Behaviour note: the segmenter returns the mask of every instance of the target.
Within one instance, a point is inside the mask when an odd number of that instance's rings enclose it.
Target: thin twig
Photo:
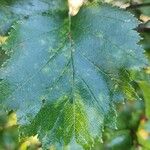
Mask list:
[[[148,23],[150,23],[150,20],[144,23],[141,23],[137,28],[136,30],[139,32],[150,32],[150,26],[148,26]]]
[[[129,9],[135,9],[141,7],[150,7],[150,3],[144,3],[138,4],[134,4],[130,3],[132,4],[128,7],[126,8]]]
[[[136,30],[139,32],[149,32],[150,34],[150,28],[148,27],[143,26],[145,25],[139,25]]]

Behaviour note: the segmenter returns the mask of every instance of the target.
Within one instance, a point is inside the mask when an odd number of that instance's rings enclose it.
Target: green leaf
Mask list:
[[[113,134],[108,141],[106,145],[107,149],[114,150],[112,149],[118,150],[123,149],[121,150],[131,149],[132,143],[132,138],[130,134],[130,130],[120,130],[122,131],[118,131]]]
[[[143,93],[145,102],[145,113],[148,118],[150,118],[150,93],[149,95],[150,91],[150,83],[145,81],[141,81],[139,82],[138,82],[141,89]]]
[[[145,114],[148,119],[150,118],[150,94],[149,96],[150,88],[150,80],[149,67],[147,67],[147,69],[146,67],[144,71],[144,69],[140,72],[133,71],[132,74],[132,75],[134,79],[138,84],[140,88],[140,91],[145,103],[144,102],[145,106]]]
[[[142,12],[142,14],[149,16],[150,16],[150,6],[149,5],[145,6],[144,8],[142,7],[138,9]],[[145,5],[146,4],[149,3],[149,0],[144,0]]]
[[[28,1],[15,1],[16,5],[12,5],[14,14],[25,15],[29,17],[22,17],[15,22],[12,28],[7,41],[2,47],[5,52],[10,58],[3,65],[0,71],[1,75],[0,88],[5,82],[6,88],[1,88],[4,94],[0,99],[0,103],[5,106],[8,110],[12,110],[16,111],[18,118],[18,122],[21,126],[21,130],[22,136],[37,134],[46,148],[50,145],[61,146],[67,145],[70,143],[77,143],[86,149],[90,149],[93,145],[94,138],[98,137],[101,138],[101,133],[105,125],[115,129],[116,110],[114,106],[115,102],[119,102],[125,98],[133,97],[138,98],[130,83],[131,79],[127,69],[138,69],[145,66],[146,61],[141,47],[137,44],[140,38],[135,29],[139,22],[129,13],[112,6],[106,5],[88,5],[81,9],[78,15],[72,18],[68,17],[67,9],[59,7],[53,7],[53,3],[45,0],[31,0],[34,4],[30,10],[25,9]],[[44,8],[40,6],[44,2]],[[61,2],[55,0],[54,3]]]
[[[47,12],[50,10],[50,12],[60,12],[66,10],[67,6],[67,1],[63,0],[50,0],[52,1],[46,0],[10,0],[0,0],[0,34],[4,35],[9,29],[13,22],[17,20],[19,18],[27,18],[31,15],[35,15]]]

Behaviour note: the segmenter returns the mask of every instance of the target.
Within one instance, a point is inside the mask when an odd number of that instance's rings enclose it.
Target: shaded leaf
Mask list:
[[[150,84],[149,83],[145,81],[141,81],[140,83],[139,81],[139,85],[143,93],[145,102],[145,113],[148,118],[150,118],[150,93],[149,95],[150,91]]]
[[[88,149],[93,146],[94,138],[98,137],[101,138],[101,133],[105,125],[115,129],[116,112],[114,103],[129,97],[137,98],[135,91],[130,83],[131,79],[127,69],[138,69],[145,66],[146,61],[142,49],[137,43],[140,39],[138,34],[133,29],[138,25],[138,21],[129,13],[114,7],[107,5],[90,5],[86,6],[73,18],[68,17],[67,9],[63,11],[60,7],[53,7],[53,3],[44,0],[32,0],[33,4],[30,10],[26,9],[29,1],[21,1],[12,6],[14,14],[25,15],[29,17],[24,17],[15,22],[12,28],[8,39],[2,47],[5,52],[10,57],[1,69],[1,79],[0,86],[3,87],[3,83],[8,83],[11,93],[5,92],[5,88],[2,88],[2,93],[9,96],[0,96],[0,102],[9,110],[13,109],[17,112],[18,122],[22,125],[21,129],[22,135],[38,135],[46,149],[50,145],[62,146],[74,142],[79,144]],[[61,1],[52,1],[57,5]]]

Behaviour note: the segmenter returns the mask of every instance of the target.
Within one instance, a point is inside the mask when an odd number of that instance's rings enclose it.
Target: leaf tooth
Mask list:
[[[138,26],[138,25],[142,22],[137,19],[139,18],[136,18],[134,14],[130,12],[125,10],[126,9],[120,8],[120,7],[113,4],[108,4],[104,3],[105,6],[105,4],[109,7],[110,7],[115,10],[115,9],[118,10],[119,8],[119,12],[120,11],[127,14],[128,15],[130,16],[128,17],[132,17],[130,20],[132,19],[133,22],[133,19],[136,23],[134,28],[133,26],[133,29]]]
[[[12,29],[17,30],[15,25],[12,25]],[[10,33],[10,32],[9,31],[9,33]]]

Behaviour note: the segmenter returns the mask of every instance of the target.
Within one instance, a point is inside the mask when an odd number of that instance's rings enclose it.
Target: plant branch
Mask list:
[[[128,7],[126,8],[128,9],[136,9],[140,7],[146,7],[150,6],[150,2],[148,3],[136,4],[134,4],[130,3],[132,4]]]
[[[135,29],[139,32],[150,32],[150,28],[145,26],[144,24],[141,24]]]

